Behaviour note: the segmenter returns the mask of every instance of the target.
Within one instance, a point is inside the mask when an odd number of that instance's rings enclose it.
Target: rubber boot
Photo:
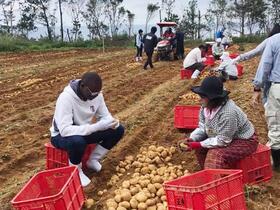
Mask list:
[[[191,79],[195,79],[198,78],[198,77],[200,73],[200,71],[199,70],[195,70],[192,75],[191,78]]]
[[[109,150],[106,149],[100,145],[97,145],[93,151],[91,153],[87,162],[87,167],[97,172],[101,171],[102,166],[99,161],[107,154]]]
[[[280,171],[280,148],[279,150],[271,149],[271,154],[273,162],[273,169],[276,171]]]
[[[78,170],[81,183],[82,186],[85,187],[90,184],[91,180],[83,173],[82,167],[82,163],[81,163],[77,165],[73,164],[69,161],[69,165],[72,166],[77,166]]]

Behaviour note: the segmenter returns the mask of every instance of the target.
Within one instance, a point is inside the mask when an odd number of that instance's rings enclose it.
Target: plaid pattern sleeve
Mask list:
[[[194,140],[195,141],[202,141],[207,138],[207,135],[205,131],[205,119],[203,113],[203,108],[200,109],[199,119],[199,123],[198,128],[197,128],[191,133],[190,138]]]
[[[245,113],[237,106],[235,104],[232,100],[229,100],[219,111],[212,120],[205,122],[205,127],[208,138],[201,143],[202,146],[206,148],[223,147],[228,145],[235,139],[250,139],[254,133],[254,127],[248,119]]]

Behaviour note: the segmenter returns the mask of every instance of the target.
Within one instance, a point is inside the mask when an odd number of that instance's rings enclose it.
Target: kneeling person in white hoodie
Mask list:
[[[90,179],[83,173],[81,160],[88,144],[98,144],[91,153],[87,162],[87,167],[97,172],[101,170],[101,165],[99,161],[117,144],[124,134],[124,127],[119,124],[118,120],[114,119],[107,108],[101,91],[102,87],[102,80],[98,74],[94,72],[86,72],[80,80],[72,80],[59,96],[57,100],[51,130],[51,143],[57,148],[62,149],[67,151],[69,158],[69,164],[78,166],[82,186],[86,186],[90,183]],[[93,118],[96,118],[97,122],[93,122]]]
[[[227,52],[223,52],[222,56],[220,57],[222,62],[217,69],[221,74],[221,77],[224,83],[227,80],[237,80],[238,78],[238,73],[237,68],[233,60],[229,57],[229,53]]]

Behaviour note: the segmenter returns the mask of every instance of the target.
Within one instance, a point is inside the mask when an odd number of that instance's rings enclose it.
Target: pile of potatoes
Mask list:
[[[181,96],[180,97],[181,101],[180,102],[181,104],[190,105],[198,105],[200,102],[199,103],[200,99],[199,95],[192,92],[190,92]]]
[[[106,201],[106,209],[111,210],[167,210],[167,205],[165,193],[163,186],[164,181],[175,179],[188,173],[188,170],[184,171],[182,165],[175,165],[170,162],[173,154],[176,152],[176,148],[172,147],[166,148],[162,146],[157,147],[153,145],[146,148],[142,147],[139,154],[135,158],[132,156],[127,156],[123,162],[122,160],[116,169],[118,173],[111,178],[110,185],[117,184],[124,172],[131,169],[131,178],[121,182],[121,186],[114,192],[115,196]]]

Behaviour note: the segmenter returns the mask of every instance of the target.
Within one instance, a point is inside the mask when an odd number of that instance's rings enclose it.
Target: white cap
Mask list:
[[[221,38],[217,38],[216,41],[218,43],[219,43],[223,40]]]

